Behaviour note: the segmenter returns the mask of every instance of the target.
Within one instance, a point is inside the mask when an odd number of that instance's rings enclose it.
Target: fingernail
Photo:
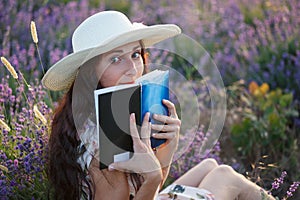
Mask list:
[[[135,118],[135,113],[131,113],[130,118],[133,122]]]
[[[114,169],[114,167],[110,165],[109,165],[108,169],[109,171],[113,171]]]

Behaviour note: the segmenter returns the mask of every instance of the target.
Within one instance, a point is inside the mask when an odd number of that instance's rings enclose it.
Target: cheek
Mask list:
[[[99,77],[100,82],[102,86],[103,87],[107,87],[116,85],[121,77],[124,73],[123,71],[114,69],[113,67],[110,67],[108,68],[103,72],[101,77]]]
[[[142,63],[138,66],[137,71],[138,77],[142,76],[142,75],[144,72],[144,64]]]
[[[141,77],[143,75],[144,71],[144,67],[140,67],[142,68],[138,71],[138,77]]]

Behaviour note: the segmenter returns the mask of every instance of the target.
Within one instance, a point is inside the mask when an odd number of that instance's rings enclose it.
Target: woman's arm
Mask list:
[[[163,167],[162,168],[163,179],[160,184],[160,190],[162,188],[165,182],[168,177],[169,172],[170,168],[170,164],[169,166]]]
[[[134,200],[146,200],[144,199],[150,200],[154,199],[158,191],[160,183],[161,183],[162,177],[161,173],[158,171],[154,172],[152,172],[145,174],[143,174],[143,176],[145,180],[142,185],[140,189],[139,189],[134,198]]]
[[[109,167],[110,170],[116,170],[126,172],[133,172],[138,173],[142,175],[144,180],[140,188],[137,192],[134,198],[136,200],[154,199],[159,186],[163,178],[160,163],[155,156],[155,155],[151,148],[150,139],[151,125],[149,121],[149,113],[147,113],[144,118],[144,120],[141,129],[141,138],[139,136],[136,124],[136,120],[134,114],[130,115],[130,130],[133,141],[133,145],[134,153],[132,158],[128,161],[112,163]]]
[[[155,138],[160,139],[167,139],[166,143],[163,144],[156,149],[156,156],[157,158],[160,162],[162,170],[163,178],[161,185],[162,186],[164,182],[167,178],[172,160],[175,152],[177,149],[181,122],[177,115],[176,109],[173,103],[167,100],[163,100],[164,105],[166,105],[168,109],[169,113],[169,116],[159,115],[153,115],[154,119],[155,119],[163,123],[165,125],[152,124],[152,129],[157,131],[161,131],[162,132],[151,135]]]

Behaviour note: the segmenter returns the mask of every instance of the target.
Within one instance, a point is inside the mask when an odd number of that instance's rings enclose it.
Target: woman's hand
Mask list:
[[[134,156],[130,160],[122,162],[116,162],[109,165],[109,170],[113,170],[115,169],[120,171],[140,173],[143,176],[144,180],[140,188],[137,192],[134,198],[135,200],[154,199],[157,192],[160,184],[163,179],[162,171],[159,162],[153,152],[151,146],[150,141],[151,125],[149,119],[150,114],[148,112],[144,118],[143,123],[141,129],[141,139],[139,136],[136,124],[135,114],[131,114],[130,119],[130,130],[133,141]]]
[[[133,145],[134,153],[133,157],[130,160],[122,162],[116,162],[109,165],[109,170],[113,170],[115,169],[121,171],[128,172],[132,172],[142,174],[145,180],[146,181],[151,179],[151,181],[156,180],[160,182],[162,178],[160,164],[153,152],[151,148],[150,139],[151,128],[151,124],[149,121],[149,113],[147,113],[144,118],[143,123],[141,129],[141,139],[139,136],[136,124],[135,114],[130,114],[130,130],[133,141]]]
[[[173,103],[167,100],[163,100],[164,105],[166,105],[168,109],[169,113],[169,116],[160,115],[154,114],[153,117],[156,120],[161,122],[163,124],[152,124],[152,129],[158,131],[162,131],[162,133],[158,133],[152,134],[152,137],[159,139],[167,139],[166,143],[163,144],[157,149],[156,156],[160,162],[162,168],[169,166],[171,164],[173,157],[178,145],[179,134],[180,130],[181,122],[177,115],[176,109]]]
[[[92,160],[91,166],[89,168],[89,172],[91,175],[93,182],[95,191],[95,200],[110,199],[128,199],[129,191],[128,184],[128,180],[123,172],[133,172],[138,173],[142,175],[144,180],[141,186],[135,195],[134,200],[154,199],[159,185],[163,179],[159,161],[157,159],[152,151],[150,143],[150,139],[151,125],[149,121],[149,113],[147,113],[144,118],[143,123],[141,129],[141,139],[139,136],[136,124],[136,120],[134,114],[131,114],[130,119],[130,128],[131,134],[133,141],[134,155],[130,160],[122,162],[116,162],[111,164],[108,169],[99,170],[99,163],[96,159]]]

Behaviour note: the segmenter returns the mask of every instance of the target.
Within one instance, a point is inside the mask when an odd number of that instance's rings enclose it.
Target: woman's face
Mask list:
[[[101,55],[99,66],[97,66],[97,74],[98,74],[101,86],[105,88],[106,87],[118,85],[123,84],[134,83],[136,79],[142,76],[144,68],[143,62],[141,54],[141,46],[139,42],[134,42],[121,46]]]

